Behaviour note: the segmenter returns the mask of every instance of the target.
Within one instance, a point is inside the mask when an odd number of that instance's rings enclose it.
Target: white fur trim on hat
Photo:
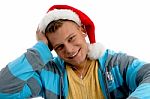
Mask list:
[[[53,10],[48,12],[44,17],[39,24],[39,30],[45,33],[45,30],[48,24],[51,22],[55,20],[62,19],[66,19],[71,20],[75,22],[79,25],[81,26],[81,21],[78,15],[74,12],[70,10],[65,9],[61,9],[57,10],[59,9],[55,9]]]
[[[88,44],[89,52],[88,53],[88,57],[93,60],[96,59],[100,58],[104,53],[106,49],[105,48],[101,43],[96,43],[92,44]]]

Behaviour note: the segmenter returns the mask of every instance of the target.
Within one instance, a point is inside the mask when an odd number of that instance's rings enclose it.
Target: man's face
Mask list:
[[[83,34],[82,29],[81,27],[77,26],[78,25],[70,21],[65,21],[63,24],[56,32],[52,33],[47,33],[47,36],[53,47],[56,52],[60,58],[62,58],[64,61],[73,65],[77,65],[81,63],[85,60],[88,50],[87,44],[85,39],[86,35],[87,34]]]

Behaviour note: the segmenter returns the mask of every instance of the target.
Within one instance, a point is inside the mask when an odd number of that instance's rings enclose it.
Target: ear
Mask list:
[[[87,32],[85,26],[86,25],[81,25],[81,30],[82,32],[87,34]]]
[[[87,33],[84,25],[82,25],[81,27],[80,25],[80,30],[85,38],[87,35]]]

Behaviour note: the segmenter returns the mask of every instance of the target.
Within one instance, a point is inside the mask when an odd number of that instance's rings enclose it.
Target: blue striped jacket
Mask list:
[[[38,97],[40,96],[46,99],[66,99],[68,94],[68,84],[67,73],[65,69],[65,62],[61,59],[59,57],[53,58],[53,57],[47,45],[40,41],[36,44],[36,45],[29,49],[21,56],[15,60],[11,62],[4,68],[0,71],[0,99],[23,99],[27,98]],[[105,99],[126,99],[124,98],[133,99],[150,99],[150,64],[146,63],[124,53],[114,53],[116,52],[110,50],[106,50],[104,54],[98,59],[99,65],[98,73],[99,77],[99,81],[103,94],[105,97]]]

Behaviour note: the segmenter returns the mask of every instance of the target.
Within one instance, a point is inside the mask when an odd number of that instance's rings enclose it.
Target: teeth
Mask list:
[[[78,52],[77,52],[70,57],[72,57],[76,56]]]
[[[78,52],[77,52],[72,56],[74,57]]]

